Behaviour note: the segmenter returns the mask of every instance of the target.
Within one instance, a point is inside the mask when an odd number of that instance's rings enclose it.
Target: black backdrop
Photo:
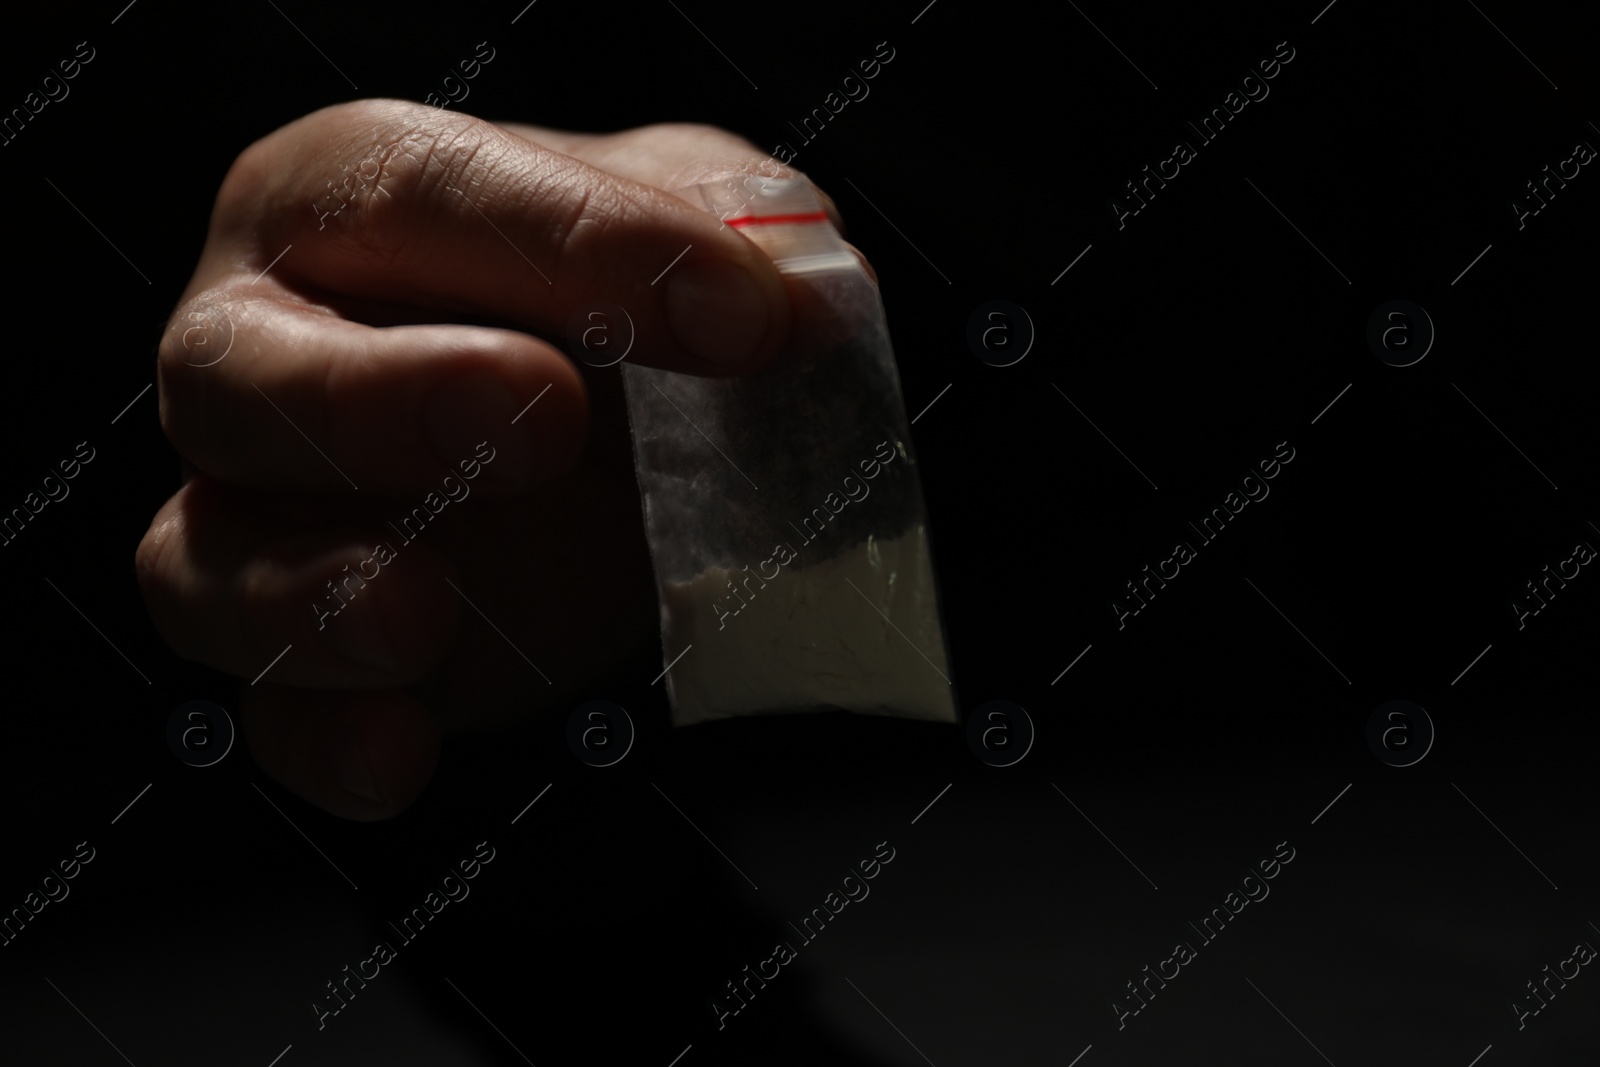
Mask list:
[[[1600,536],[1593,470],[1593,249],[1600,195],[1586,165],[1518,228],[1525,184],[1600,138],[1591,24],[1572,10],[1497,3],[1125,6],[819,3],[778,13],[715,0],[607,7],[556,1],[407,8],[109,2],[8,12],[0,106],[15,107],[86,40],[95,58],[1,150],[13,327],[0,484],[8,508],[85,439],[96,458],[0,555],[9,609],[0,909],[15,907],[84,840],[95,859],[0,952],[5,1062],[50,1063],[923,1063],[1543,1064],[1591,1062],[1600,1044],[1600,987],[1573,946],[1600,940],[1591,742],[1598,580],[1584,568],[1518,628],[1519,589]],[[1038,734],[1020,764],[987,767],[957,728],[830,713],[669,729],[657,650],[589,694],[626,706],[641,734],[627,760],[602,772],[573,758],[559,716],[448,743],[436,781],[404,816],[368,826],[335,820],[267,781],[240,745],[215,767],[186,767],[166,745],[168,715],[192,698],[236,711],[239,682],[175,658],[151,627],[132,575],[133,549],[179,474],[156,413],[154,346],[197,257],[217,183],[242,147],[311,109],[368,95],[422,99],[480,40],[497,49],[461,110],[582,130],[692,119],[799,148],[795,163],[831,192],[880,275],[924,481],[962,713],[998,699],[1024,708]],[[472,890],[320,1031],[310,1002],[480,840],[497,850]],[[721,1029],[707,1003],[883,840],[896,850],[871,890]],[[1281,441],[1295,451],[1270,488],[1120,629],[1113,601]],[[1110,204],[1281,41],[1295,53],[1269,87],[1133,216]],[[1025,309],[1036,337],[1020,363],[990,366],[967,343],[970,316],[995,298]],[[1389,766],[1367,741],[1372,712],[1393,699],[1424,709],[1435,739],[1419,763]],[[1422,308],[1436,336],[1422,361],[1394,367],[1366,339],[1373,310],[1394,299]],[[885,40],[896,58],[807,146],[790,129]],[[1294,857],[1213,943],[1193,928],[1275,850]],[[1187,939],[1196,954],[1140,1011],[1129,987]],[[1428,727],[1414,709],[1384,754],[1411,759]],[[1387,352],[1417,352],[1429,328],[1413,309]]]

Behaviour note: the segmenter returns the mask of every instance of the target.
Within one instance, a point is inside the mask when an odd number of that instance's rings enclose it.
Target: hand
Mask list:
[[[178,654],[246,679],[239,704],[250,749],[266,774],[314,804],[351,819],[387,818],[411,804],[434,772],[441,732],[561,705],[660,632],[618,371],[579,366],[565,354],[570,318],[585,301],[606,300],[625,309],[636,333],[629,361],[688,374],[725,377],[761,368],[780,356],[790,332],[793,291],[756,246],[668,188],[749,173],[795,177],[742,139],[712,127],[661,124],[604,136],[498,124],[397,100],[340,104],[299,119],[246,149],[222,183],[198,267],[159,345],[160,418],[188,479],[156,515],[136,552],[136,572],[155,626]]]

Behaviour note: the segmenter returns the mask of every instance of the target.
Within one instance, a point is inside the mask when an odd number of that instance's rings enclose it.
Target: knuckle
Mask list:
[[[183,608],[177,575],[183,564],[183,545],[185,534],[181,510],[178,505],[181,492],[167,502],[154,519],[135,550],[135,575],[152,622],[165,643],[181,658],[188,661],[201,661],[204,653],[194,639],[196,630]]]
[[[414,243],[426,230],[413,223],[467,207],[454,205],[473,187],[473,172],[490,141],[490,125],[470,116],[434,112],[424,122],[369,130],[363,140],[345,149],[339,162],[340,184],[326,178],[327,195],[312,204],[319,229],[328,224],[330,214],[340,220],[340,238],[350,244],[352,251],[386,269],[416,252]]]
[[[264,558],[255,558],[246,563],[235,576],[226,593],[225,620],[220,620],[219,629],[229,635],[230,647],[236,651],[237,661],[228,665],[241,675],[248,675],[256,662],[264,664],[280,651],[289,632],[298,643],[300,624],[293,622],[291,595],[300,592],[287,583],[287,570],[284,565]]]
[[[237,329],[237,318],[225,294],[217,290],[208,290],[188,301],[172,314],[158,347],[158,369],[169,375],[176,374],[179,366],[205,367],[213,365],[229,354]]]
[[[551,174],[551,185],[563,187],[563,195],[544,194],[535,216],[543,220],[548,229],[548,239],[552,262],[549,271],[553,284],[560,284],[576,275],[584,282],[592,275],[606,270],[604,249],[614,228],[634,215],[633,211],[618,204],[616,198],[601,194],[600,189],[574,172],[579,169],[575,165],[568,170]]]
[[[207,441],[207,433],[203,418],[205,402],[195,391],[213,384],[208,377],[230,373],[217,366],[236,352],[249,317],[248,307],[225,290],[207,290],[180,306],[170,319],[157,347],[157,370],[159,386],[159,417],[163,432],[175,449],[202,468]]]
[[[162,588],[165,562],[167,558],[170,540],[167,529],[170,519],[167,514],[171,501],[157,515],[138,544],[135,553],[135,576],[148,601],[153,592]]]
[[[216,215],[234,236],[255,245],[260,235],[246,232],[253,227],[292,241],[309,231],[318,241],[385,267],[405,253],[410,227],[389,224],[397,213],[410,217],[433,208],[445,183],[460,185],[476,151],[488,138],[489,124],[473,117],[402,100],[372,99],[338,104],[316,111],[253,144],[243,152],[225,177]]]
[[[220,231],[224,235],[239,235],[259,213],[261,202],[271,187],[278,168],[278,155],[272,134],[249,145],[232,162],[219,187],[213,212],[212,227],[214,232]]]
[[[285,594],[282,570],[263,561],[252,561],[241,568],[235,577],[231,592],[230,610],[242,629],[244,640],[240,646],[250,651],[262,646],[261,633],[268,625],[267,620],[280,618]]]
[[[690,122],[669,122],[651,123],[639,128],[639,132],[655,136],[679,138],[714,138],[748,144],[745,139],[725,128],[710,123]]]

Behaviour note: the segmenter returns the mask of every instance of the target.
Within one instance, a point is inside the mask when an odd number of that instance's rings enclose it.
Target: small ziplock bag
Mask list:
[[[622,369],[647,532],[658,588],[666,681],[676,726],[743,715],[835,709],[955,723],[957,715],[921,488],[898,375],[877,288],[828,220],[809,180],[745,177],[741,183],[705,184],[683,190],[767,252],[789,285],[793,343],[775,365],[744,377],[715,380],[624,363]]]

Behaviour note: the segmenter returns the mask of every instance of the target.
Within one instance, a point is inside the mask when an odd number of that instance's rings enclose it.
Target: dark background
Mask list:
[[[8,611],[0,908],[8,910],[84,839],[97,857],[0,955],[0,1056],[8,1063],[615,1063],[1072,1064],[1579,1064],[1600,1050],[1600,980],[1586,968],[1520,1031],[1510,1003],[1584,939],[1599,944],[1592,721],[1599,582],[1587,568],[1520,631],[1509,600],[1596,530],[1592,309],[1600,181],[1588,166],[1520,230],[1508,203],[1581,140],[1598,145],[1593,23],[1570,9],[1499,3],[1122,6],[820,3],[775,12],[717,0],[620,6],[563,2],[422,7],[111,2],[7,13],[0,106],[9,110],[84,39],[97,55],[0,155],[8,212],[9,348],[0,489],[8,509],[86,438],[98,456],[0,555]],[[1038,733],[1026,760],[999,770],[977,760],[960,728],[839,714],[750,719],[671,730],[655,651],[589,694],[627,707],[641,737],[617,767],[587,768],[565,747],[563,715],[448,743],[436,780],[414,808],[386,824],[343,823],[271,784],[239,743],[216,767],[185,767],[166,746],[167,716],[199,697],[235,712],[239,682],[175,658],[149,623],[132,574],[134,548],[179,475],[155,409],[155,343],[197,259],[216,186],[240,149],[313,108],[370,95],[421,99],[483,40],[497,49],[459,110],[580,130],[699,120],[800,149],[794,162],[833,195],[880,276],[926,493],[962,713],[995,698],[1025,707]],[[481,839],[497,849],[473,887],[321,1032],[307,1004]],[[719,1033],[706,1003],[883,840],[897,851],[871,889]],[[1120,631],[1110,601],[1282,440],[1296,450],[1271,489]],[[1296,58],[1121,231],[1108,202],[1284,39]],[[1425,307],[1438,337],[1420,364],[1390,367],[1365,342],[1368,314],[1393,298]],[[969,315],[991,298],[1025,307],[1038,336],[1020,364],[990,367],[965,342]],[[1391,768],[1367,746],[1368,715],[1393,698],[1424,707],[1438,734],[1424,761]],[[1280,841],[1296,856],[1213,945],[1188,933]],[[807,146],[788,130],[883,40],[896,58]],[[1111,1001],[1186,938],[1199,956],[1120,1032]]]

